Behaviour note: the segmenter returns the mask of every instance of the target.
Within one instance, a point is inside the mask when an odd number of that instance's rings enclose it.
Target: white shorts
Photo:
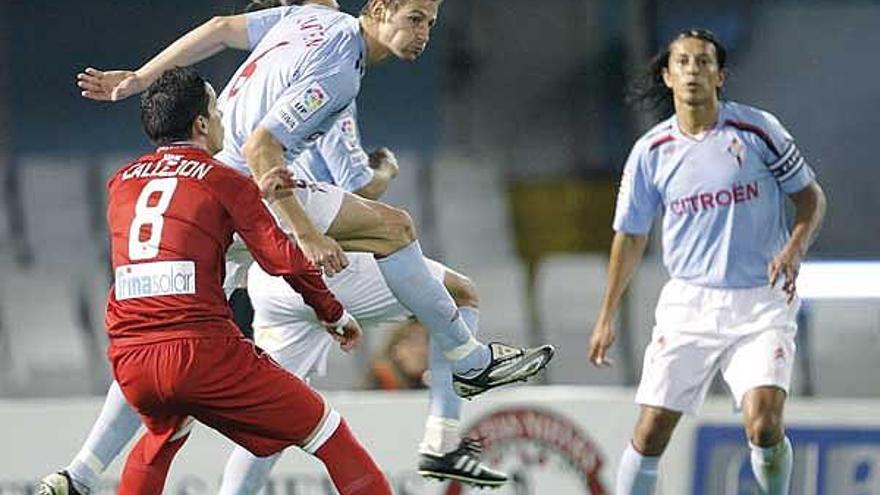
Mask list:
[[[322,234],[326,233],[339,212],[346,192],[337,186],[329,184],[299,180],[297,186],[294,190],[300,203],[309,219]],[[234,289],[247,287],[247,270],[253,262],[253,258],[240,238],[236,233],[232,244],[227,252],[226,263],[226,276],[224,282],[224,289],[228,297]]]
[[[313,373],[325,375],[327,355],[334,341],[325,330],[315,313],[291,287],[282,278],[269,275],[255,263],[248,270],[248,290],[254,310],[254,338],[257,345],[268,352],[288,370],[305,379]],[[378,324],[404,320],[412,315],[393,295],[385,282],[374,256],[369,253],[347,253],[350,264],[346,269],[332,277],[324,279],[330,289],[344,306],[359,322],[364,329]],[[446,274],[446,267],[432,260],[426,260],[433,276],[441,281]]]
[[[646,347],[641,381],[636,394],[636,402],[643,405],[655,406],[695,415],[702,404],[715,373],[719,370],[730,389],[737,408],[741,408],[743,397],[747,391],[760,386],[777,386],[788,393],[795,353],[796,317],[800,302],[787,303],[785,293],[777,288],[726,289],[704,288],[673,279],[663,287],[656,309],[656,322],[650,344]]]

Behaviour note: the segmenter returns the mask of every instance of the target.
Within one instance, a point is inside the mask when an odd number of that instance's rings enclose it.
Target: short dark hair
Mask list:
[[[252,0],[244,9],[245,13],[253,12],[282,6],[299,5],[303,5],[306,0]]]
[[[663,78],[663,71],[668,65],[672,44],[682,39],[689,38],[696,38],[712,44],[715,48],[718,65],[720,70],[724,70],[726,66],[727,52],[718,37],[711,31],[707,29],[692,28],[681,31],[668,42],[661,51],[652,57],[647,69],[634,80],[630,87],[628,101],[639,104],[647,108],[660,110],[664,113],[668,113],[674,108],[672,91],[665,84]]]
[[[209,94],[206,86],[206,82],[194,69],[187,67],[176,67],[165,72],[145,90],[141,98],[141,119],[144,130],[151,141],[157,144],[165,144],[176,141],[192,139],[192,124],[198,116],[208,117]]]

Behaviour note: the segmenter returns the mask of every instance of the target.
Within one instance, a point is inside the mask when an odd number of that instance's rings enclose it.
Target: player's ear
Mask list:
[[[667,88],[672,89],[672,84],[669,73],[668,67],[662,67],[661,70],[661,75],[664,83]]]
[[[727,70],[722,68],[719,72],[719,78],[717,86],[718,90],[722,88],[726,82],[728,75]]]
[[[385,19],[385,16],[388,9],[385,0],[373,0],[369,7],[369,13],[372,18],[378,21],[381,21]]]
[[[193,131],[194,135],[207,135],[208,133],[209,125],[207,117],[198,114],[193,124]]]

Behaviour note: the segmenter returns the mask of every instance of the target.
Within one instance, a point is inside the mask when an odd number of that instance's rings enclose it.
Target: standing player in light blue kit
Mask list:
[[[783,430],[783,410],[794,360],[797,309],[796,282],[798,268],[824,217],[825,196],[789,133],[774,116],[757,108],[718,99],[725,80],[725,49],[710,31],[688,30],[678,35],[652,63],[651,80],[643,96],[652,100],[673,99],[675,115],[655,126],[637,141],[626,164],[618,197],[606,292],[590,344],[590,360],[597,366],[609,365],[605,354],[615,340],[612,319],[620,299],[645,249],[649,229],[658,212],[662,211],[663,260],[672,278],[661,292],[656,310],[656,324],[644,358],[642,377],[635,399],[642,409],[633,436],[620,460],[616,494],[643,495],[654,493],[658,462],[682,413],[696,414],[716,372],[720,370],[744,418],[753,470],[762,494],[787,495],[792,470],[792,447]],[[784,207],[788,196],[796,211],[791,233],[787,228]]]

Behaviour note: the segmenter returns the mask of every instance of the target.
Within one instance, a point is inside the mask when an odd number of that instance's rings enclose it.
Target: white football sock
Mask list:
[[[266,484],[272,469],[282,454],[281,452],[267,457],[259,457],[255,456],[242,447],[236,445],[228,460],[223,475],[221,487],[218,493],[220,495],[254,495]]]
[[[97,491],[101,476],[109,465],[136,434],[141,425],[141,419],[126,401],[118,385],[114,380],[109,389],[102,410],[80,451],[71,463],[66,469],[78,491],[85,493]]]
[[[454,419],[440,417],[431,415],[426,419],[424,438],[419,447],[420,453],[445,454],[456,449],[461,441],[459,429],[459,421]]]
[[[774,446],[763,448],[750,443],[751,453],[750,457],[753,472],[763,495],[788,495],[793,463],[793,449],[789,439],[785,437]]]
[[[645,456],[637,452],[630,441],[622,455],[618,469],[616,495],[653,495],[657,483],[659,456]]]

